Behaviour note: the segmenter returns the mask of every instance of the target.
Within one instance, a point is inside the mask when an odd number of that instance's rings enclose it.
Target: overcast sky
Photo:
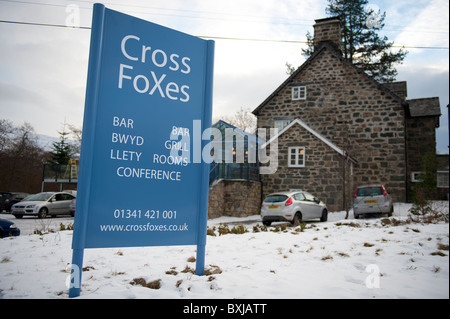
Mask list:
[[[314,19],[326,17],[327,0],[153,0],[112,0],[103,2],[108,8],[116,10],[197,36],[274,40],[273,41],[226,40],[216,39],[215,57],[213,117],[217,119],[224,115],[232,115],[241,108],[253,110],[286,79],[286,62],[298,67],[306,60],[300,53],[305,44],[276,41],[306,41],[306,31],[313,32]],[[57,137],[64,123],[82,127],[90,34],[87,29],[28,25],[0,22],[0,118],[9,120],[18,125],[28,121],[38,133]],[[397,45],[416,47],[449,47],[449,0],[400,0],[396,1],[370,1],[372,6],[386,12],[385,27],[381,34],[385,35]],[[438,131],[437,152],[448,153],[449,53],[448,49],[426,49],[410,48],[403,65],[398,66],[399,73],[397,81],[408,81],[408,99],[439,96],[442,115]],[[90,28],[93,1],[37,0],[0,0],[0,20],[62,25],[78,25]]]

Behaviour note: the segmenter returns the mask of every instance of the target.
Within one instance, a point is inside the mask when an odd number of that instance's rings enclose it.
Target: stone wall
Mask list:
[[[353,170],[352,182],[354,186],[368,184],[383,183],[396,201],[406,201],[405,109],[398,97],[391,94],[377,83],[325,46],[314,58],[309,60],[284,87],[261,107],[257,109],[258,127],[263,128],[274,127],[274,120],[278,118],[291,119],[299,118],[314,130],[348,153],[358,161]],[[335,156],[329,155],[316,161],[309,161],[302,171],[316,171],[324,170],[322,174],[335,174],[333,170],[338,169]],[[292,86],[305,85],[307,90],[307,100],[292,100]],[[276,179],[268,176],[262,180],[264,191],[272,184],[277,184]],[[279,160],[279,169],[288,164],[283,160]],[[306,160],[311,152],[312,144],[306,150]],[[285,174],[295,173],[292,169]],[[339,181],[333,179],[337,187]],[[340,202],[337,196],[333,201]],[[331,185],[330,181],[322,187]]]
[[[278,138],[278,150],[279,154],[278,159],[279,165],[278,169],[274,174],[266,175],[261,175],[261,179],[264,185],[263,190],[263,195],[266,196],[271,193],[296,189],[300,189],[310,193],[325,202],[330,211],[337,211],[343,209],[344,199],[344,172],[345,176],[346,196],[347,204],[351,203],[353,185],[350,177],[350,162],[346,162],[346,171],[343,170],[343,157],[330,147],[299,125],[300,124],[296,124]],[[305,167],[288,167],[287,163],[289,154],[289,147],[305,147]]]
[[[216,182],[210,187],[209,191],[208,214],[208,218],[215,218],[223,216],[243,217],[252,215],[256,215],[260,213],[261,203],[261,183],[259,182],[244,181],[238,180],[221,180]]]
[[[437,154],[436,157],[436,165],[437,171],[449,171],[449,154]],[[436,195],[436,199],[441,200],[448,200],[449,198],[449,187],[438,187],[437,193]]]
[[[416,117],[416,118],[407,118],[407,129],[408,133],[407,138],[407,153],[408,161],[407,174],[408,186],[407,184],[408,192],[408,201],[412,201],[412,188],[414,184],[412,181],[412,172],[418,172],[422,171],[423,164],[422,160],[423,156],[427,153],[435,154],[436,150],[435,138],[436,124],[436,119],[433,117]]]

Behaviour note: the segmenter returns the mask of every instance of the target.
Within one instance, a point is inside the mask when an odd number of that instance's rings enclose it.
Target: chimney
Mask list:
[[[315,20],[314,31],[314,38],[313,42],[314,46],[314,51],[316,51],[323,43],[327,43],[337,50],[338,52],[342,52],[341,49],[341,23],[339,17],[330,17],[332,18],[327,18]]]
[[[380,85],[390,90],[391,91],[403,100],[406,100],[407,94],[407,83],[406,81],[403,81],[399,82],[383,83]]]

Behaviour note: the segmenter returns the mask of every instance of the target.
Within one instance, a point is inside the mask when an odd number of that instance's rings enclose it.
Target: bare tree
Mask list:
[[[8,120],[0,120],[0,133],[2,145],[0,149],[0,170],[3,174],[0,174],[0,189],[3,191],[14,191],[35,192],[39,190],[42,177],[42,170],[43,164],[48,154],[38,146],[33,128],[29,123],[25,123],[19,127],[14,127]]]
[[[249,109],[244,109],[241,107],[239,111],[238,111],[232,116],[226,116],[222,117],[222,120],[228,123],[249,133],[252,133],[256,128],[256,117],[251,113]]]
[[[5,119],[0,119],[0,151],[2,151],[9,147],[11,144],[11,140],[12,134],[14,131],[13,123]]]
[[[69,129],[72,139],[73,137],[73,142],[71,143],[72,151],[73,152],[75,156],[79,156],[81,150],[82,132],[82,127],[78,127],[74,125],[68,124]]]

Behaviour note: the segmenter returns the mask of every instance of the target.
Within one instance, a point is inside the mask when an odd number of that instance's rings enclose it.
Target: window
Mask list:
[[[288,166],[291,167],[304,167],[305,165],[305,148],[303,147],[289,147],[288,158]]]
[[[437,187],[440,188],[449,188],[449,171],[437,171]]]
[[[298,193],[293,196],[295,200],[300,201],[306,200],[305,199],[305,198],[303,194],[304,193]]]
[[[314,202],[314,198],[315,199],[313,195],[312,197],[312,195],[308,193],[304,193],[305,198],[305,202],[306,201]]]
[[[382,195],[384,194],[383,190],[381,186],[370,186],[366,187],[358,187],[356,196],[358,197],[371,196],[377,196]]]
[[[288,196],[284,195],[280,195],[274,194],[276,195],[270,195],[265,198],[264,202],[269,203],[279,202],[283,202],[287,200],[288,198]]]
[[[292,119],[275,119],[274,122],[274,127],[278,129],[278,132],[282,132],[280,131],[284,129],[284,128],[290,124],[291,120]]]
[[[422,181],[421,176],[422,175],[424,174],[421,172],[412,172],[411,175],[411,181],[414,182],[420,182]]]
[[[292,88],[292,100],[306,100],[306,86],[297,86]]]

